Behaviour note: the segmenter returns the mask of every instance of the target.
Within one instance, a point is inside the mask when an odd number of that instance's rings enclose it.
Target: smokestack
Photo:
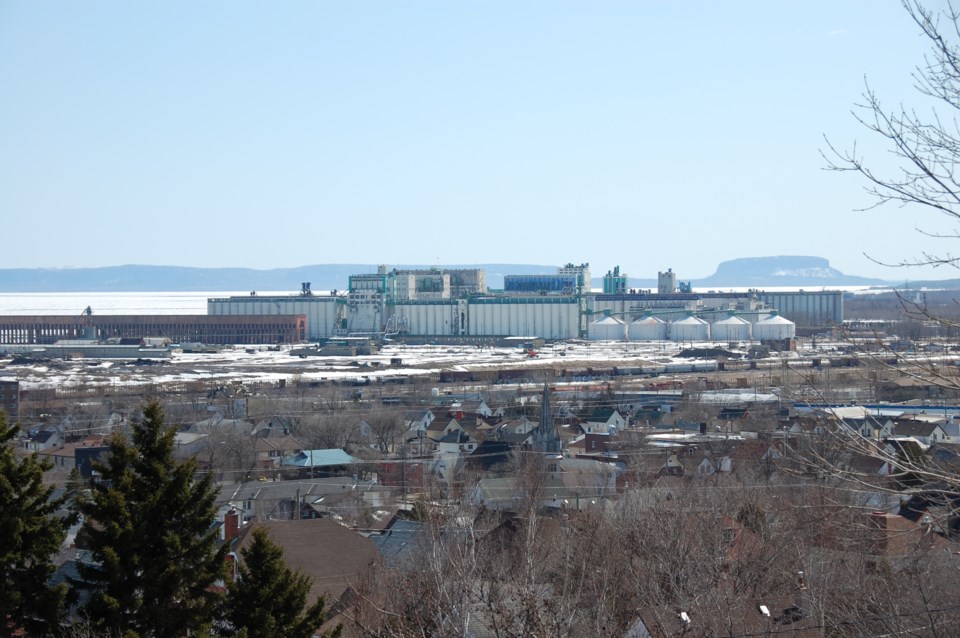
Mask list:
[[[224,541],[229,543],[236,539],[239,533],[239,527],[240,515],[236,509],[232,509],[224,515]]]

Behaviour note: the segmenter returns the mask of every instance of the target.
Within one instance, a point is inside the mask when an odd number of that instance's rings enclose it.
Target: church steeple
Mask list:
[[[544,384],[541,402],[540,419],[538,426],[533,433],[533,447],[534,451],[546,454],[559,454],[561,450],[560,441],[553,421],[550,403],[550,391],[548,386]]]

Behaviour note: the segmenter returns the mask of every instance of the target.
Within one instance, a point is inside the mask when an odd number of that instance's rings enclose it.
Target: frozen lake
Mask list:
[[[206,292],[162,292],[74,293],[0,293],[0,315],[80,315],[89,305],[95,314],[107,315],[118,314],[207,314],[206,300],[211,297],[223,297],[237,295],[248,295],[250,291],[210,291]],[[280,292],[265,292],[261,295],[289,295],[290,291]]]

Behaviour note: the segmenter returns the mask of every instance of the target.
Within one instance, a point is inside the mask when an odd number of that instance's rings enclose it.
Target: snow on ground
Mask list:
[[[254,348],[244,347],[227,348],[217,353],[174,354],[170,360],[160,360],[146,365],[122,360],[97,361],[93,360],[52,361],[33,365],[5,365],[4,374],[17,376],[25,389],[98,385],[181,383],[214,379],[249,381],[272,381],[298,379],[307,381],[352,379],[428,375],[447,370],[459,371],[548,366],[574,368],[603,365],[639,365],[646,362],[669,362],[684,346],[674,342],[569,342],[545,347],[533,358],[519,348],[498,348],[469,346],[388,344],[376,355],[352,357],[297,357],[289,355],[289,349],[268,350],[266,346]],[[402,365],[391,365],[391,359],[402,359]]]
[[[350,357],[296,357],[289,354],[290,347],[270,351],[267,346],[226,348],[218,353],[176,353],[169,359],[146,363],[123,360],[56,360],[28,365],[16,365],[0,360],[0,374],[19,378],[24,389],[63,387],[182,383],[213,380],[251,382],[289,381],[354,380],[376,382],[378,378],[407,377],[436,374],[444,370],[460,371],[550,367],[558,369],[583,369],[589,367],[640,366],[652,364],[691,363],[690,359],[677,358],[678,354],[692,344],[669,341],[643,342],[606,341],[568,341],[545,346],[532,358],[523,349],[467,346],[387,344],[377,355]],[[783,353],[777,357],[793,360],[810,353]],[[726,343],[697,343],[697,347],[728,347]],[[821,341],[818,353],[832,351],[832,345]],[[744,343],[737,349],[744,354],[750,344]],[[391,365],[392,359],[401,359],[402,365]]]

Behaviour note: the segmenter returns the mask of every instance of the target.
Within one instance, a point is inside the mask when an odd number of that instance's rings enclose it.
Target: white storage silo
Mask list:
[[[629,323],[629,340],[665,340],[667,337],[667,325],[665,321],[656,317],[650,316],[646,316]]]
[[[670,339],[674,341],[708,341],[710,338],[710,328],[709,323],[697,317],[691,316],[684,319],[676,321],[670,324]]]
[[[751,324],[747,321],[741,318],[734,316],[730,316],[726,318],[715,322],[711,326],[712,339],[716,341],[746,341],[750,340],[751,330]]]
[[[796,327],[795,323],[779,315],[775,314],[768,318],[757,322],[753,327],[753,339],[763,341],[773,341],[796,338]]]
[[[588,327],[588,335],[590,340],[625,340],[627,336],[627,327],[625,322],[612,316],[607,316],[590,323]]]

